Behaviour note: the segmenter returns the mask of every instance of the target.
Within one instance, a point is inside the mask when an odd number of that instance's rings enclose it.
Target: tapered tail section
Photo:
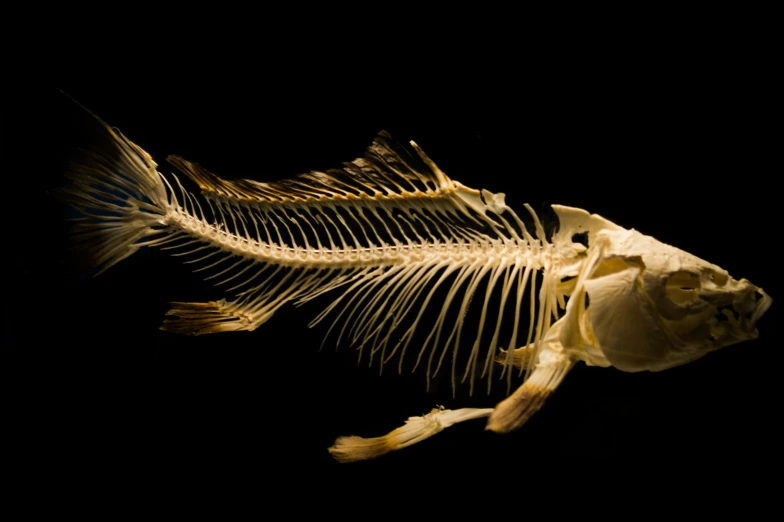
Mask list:
[[[97,129],[97,137],[86,151],[81,161],[74,163],[67,175],[72,183],[55,193],[59,198],[82,213],[83,217],[75,218],[74,239],[90,256],[90,262],[99,269],[100,273],[135,252],[144,238],[166,231],[165,217],[172,207],[163,178],[156,170],[157,166],[149,154],[123,136],[118,130],[109,127],[90,112]]]

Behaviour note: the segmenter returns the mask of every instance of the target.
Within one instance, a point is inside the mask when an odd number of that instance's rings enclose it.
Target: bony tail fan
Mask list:
[[[179,334],[192,335],[254,330],[271,320],[282,305],[326,302],[309,326],[325,323],[339,346],[355,346],[362,360],[402,370],[405,361],[428,376],[447,372],[453,388],[465,382],[471,392],[502,380],[509,396],[493,407],[448,409],[440,406],[381,437],[340,436],[329,450],[339,462],[364,460],[415,444],[457,423],[485,417],[487,430],[506,434],[523,426],[578,362],[630,372],[659,371],[685,364],[720,348],[758,337],[756,324],[773,300],[759,287],[693,255],[578,208],[553,205],[558,229],[549,235],[530,205],[507,202],[504,194],[470,188],[447,176],[414,141],[404,145],[382,131],[361,157],[324,172],[313,171],[274,183],[223,179],[182,158],[173,155],[167,159],[177,173],[161,173],[154,159],[120,132],[92,116],[102,135],[68,174],[70,182],[58,195],[81,213],[74,238],[100,272],[109,269],[141,248],[160,249],[176,256],[225,293],[223,300],[204,302],[173,302],[160,328]],[[201,190],[197,195],[185,189],[177,175],[191,179]]]

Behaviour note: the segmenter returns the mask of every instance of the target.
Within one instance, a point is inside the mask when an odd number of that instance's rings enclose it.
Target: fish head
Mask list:
[[[771,305],[772,299],[759,287],[744,279],[736,280],[725,270],[696,256],[633,230],[627,230],[604,220],[610,227],[597,222],[583,228],[590,232],[589,247],[581,273],[579,288],[572,297],[580,300],[579,305],[571,307],[573,331],[563,334],[571,339],[570,344],[590,347],[601,361],[625,371],[659,371],[690,362],[720,348],[758,337],[757,323]],[[604,219],[597,216],[589,216],[585,218]]]

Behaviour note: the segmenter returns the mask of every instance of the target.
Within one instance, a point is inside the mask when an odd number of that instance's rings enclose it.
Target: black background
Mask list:
[[[411,56],[316,65],[322,60],[271,62],[270,56],[206,69],[197,61],[165,71],[150,71],[130,59],[121,74],[86,73],[77,81],[54,78],[21,82],[7,101],[5,192],[11,207],[6,214],[9,294],[4,299],[4,355],[12,419],[6,429],[18,438],[11,446],[31,469],[88,469],[97,476],[144,474],[172,479],[253,476],[308,477],[317,472],[364,477],[377,472],[480,468],[493,472],[558,464],[559,470],[614,465],[638,471],[661,466],[675,473],[698,470],[706,460],[725,470],[766,464],[780,454],[775,414],[780,411],[776,303],[759,324],[761,339],[724,349],[688,365],[661,373],[630,374],[578,365],[526,427],[506,437],[484,432],[482,420],[456,426],[421,444],[374,461],[340,466],[325,450],[339,434],[380,435],[436,405],[490,407],[504,396],[501,388],[469,398],[464,387],[453,400],[446,381],[427,394],[423,377],[357,366],[351,349],[318,348],[326,328],[305,326],[321,307],[285,308],[256,332],[184,338],[157,330],[170,301],[216,299],[222,295],[165,253],[143,250],[95,279],[77,268],[66,237],[68,212],[48,192],[63,183],[63,165],[79,140],[78,113],[60,88],[153,155],[163,172],[172,172],[165,155],[177,154],[222,176],[276,181],[311,169],[326,169],[358,156],[382,128],[400,140],[414,139],[447,174],[468,186],[506,193],[509,205],[521,212],[526,201],[540,211],[553,202],[580,207],[689,251],[761,286],[777,299],[777,262],[780,158],[774,161],[773,86],[765,64],[722,48],[711,57],[674,53],[671,59],[637,54],[604,60],[588,55],[569,60],[495,64],[489,57],[478,69],[458,66],[445,75],[432,55],[411,74],[404,67]]]

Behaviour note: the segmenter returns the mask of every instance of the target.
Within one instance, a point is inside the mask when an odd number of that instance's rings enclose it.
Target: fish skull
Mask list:
[[[758,337],[756,323],[773,301],[763,290],[745,279],[735,280],[723,269],[688,253],[633,230],[626,230],[600,217],[578,209],[555,206],[562,227],[554,241],[564,246],[575,233],[588,233],[588,249],[576,247],[580,260],[577,281],[567,306],[567,312],[558,333],[560,344],[576,358],[592,365],[613,366],[624,371],[659,371],[690,362],[722,347]]]

